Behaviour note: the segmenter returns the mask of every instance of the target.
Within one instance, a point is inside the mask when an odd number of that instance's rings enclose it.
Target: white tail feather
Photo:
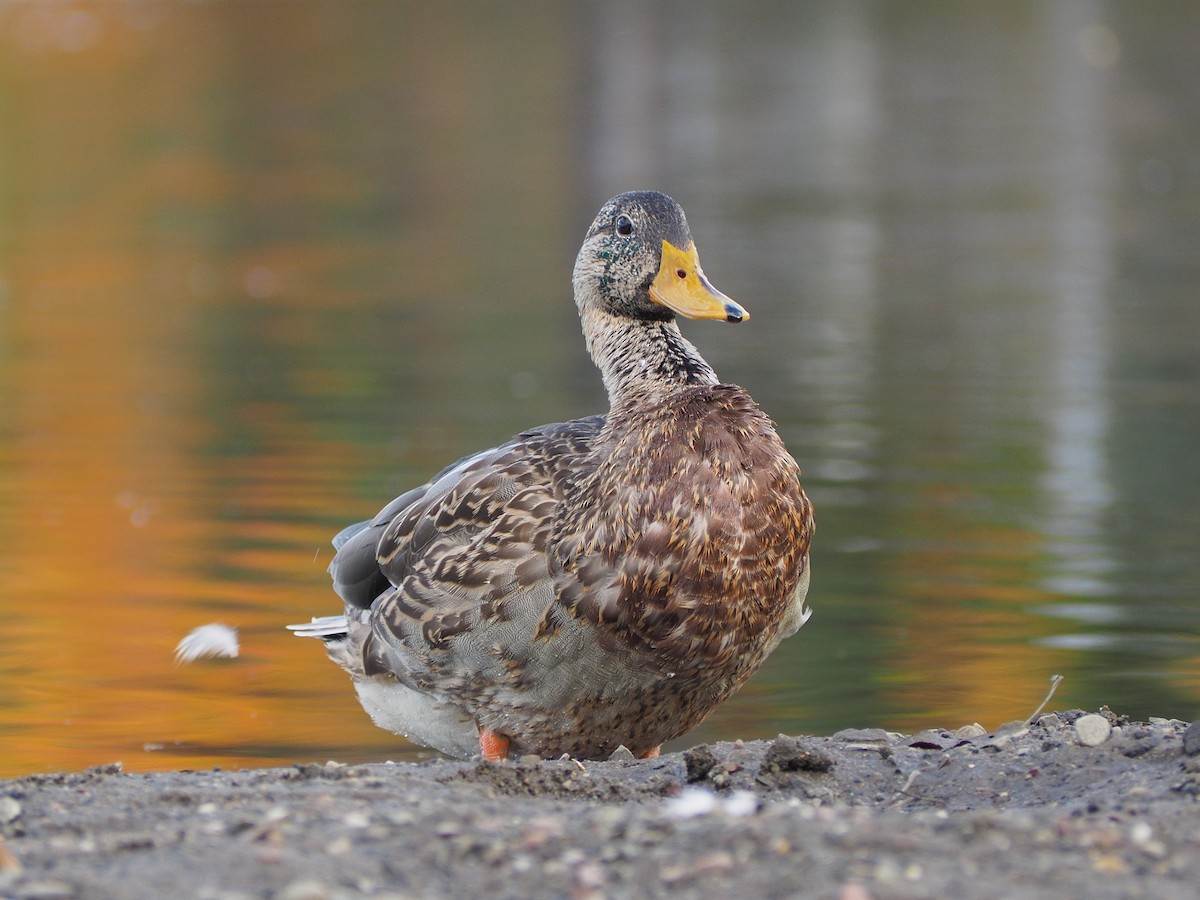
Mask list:
[[[301,637],[325,638],[347,633],[348,624],[345,615],[315,617],[308,623],[286,625],[287,629],[293,632],[296,636]]]

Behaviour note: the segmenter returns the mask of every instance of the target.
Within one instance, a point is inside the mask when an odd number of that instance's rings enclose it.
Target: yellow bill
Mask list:
[[[701,267],[694,242],[682,250],[663,239],[660,268],[650,286],[649,293],[652,300],[683,316],[694,319],[717,319],[735,323],[749,319],[749,313],[739,304],[716,289],[707,279]]]

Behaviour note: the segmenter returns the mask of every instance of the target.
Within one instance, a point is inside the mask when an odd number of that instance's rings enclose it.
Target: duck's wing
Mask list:
[[[378,561],[378,546],[384,532],[396,517],[414,508],[424,508],[448,489],[473,466],[485,465],[489,459],[518,439],[504,445],[465,457],[440,472],[426,483],[410,490],[391,501],[372,519],[347,526],[332,539],[336,553],[328,568],[336,592],[348,605],[366,609],[385,591],[393,586]]]
[[[581,475],[594,438],[605,421],[601,415],[526,431],[501,446],[463,458],[424,484],[394,499],[374,519],[347,528],[334,540],[339,549],[329,567],[335,589],[350,608],[372,609],[373,631],[387,646],[396,647],[413,637],[412,646],[437,645],[481,618],[499,614],[499,604],[515,593],[552,595],[549,565],[545,552],[554,512],[569,483]],[[373,650],[388,658],[395,654],[377,646],[362,649],[368,659]],[[379,663],[394,672],[395,667],[380,658]]]

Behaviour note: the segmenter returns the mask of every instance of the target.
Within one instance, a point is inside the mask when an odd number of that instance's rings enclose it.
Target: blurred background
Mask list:
[[[1200,709],[1200,6],[1187,2],[627,2],[511,4],[368,2],[46,2],[0,5],[0,777],[120,761],[138,770],[416,758],[424,753],[373,726],[317,642],[294,639],[282,626],[340,610],[326,577],[331,535],[456,458],[533,425],[602,411],[605,395],[581,341],[568,278],[584,230],[602,201],[624,189],[661,188],[685,206],[709,277],[754,314],[748,325],[684,324],[722,378],[745,385],[779,424],[818,511],[810,621],[738,696],[677,745],[858,727],[995,726],[1031,714],[1057,673],[1066,679],[1052,705],[1193,719]],[[175,667],[173,647],[192,627],[216,620],[240,629],[241,657]]]

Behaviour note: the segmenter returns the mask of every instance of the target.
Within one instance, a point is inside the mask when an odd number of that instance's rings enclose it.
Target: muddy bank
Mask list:
[[[975,728],[901,736],[868,729],[821,737],[710,745],[648,761],[523,761],[501,765],[439,761],[345,767],[332,764],[268,770],[125,774],[115,767],[0,782],[0,895],[7,897],[155,898],[494,897],[840,897],[1195,897],[1200,874],[1200,727],[1173,720],[1133,723],[1069,710],[988,735]]]

